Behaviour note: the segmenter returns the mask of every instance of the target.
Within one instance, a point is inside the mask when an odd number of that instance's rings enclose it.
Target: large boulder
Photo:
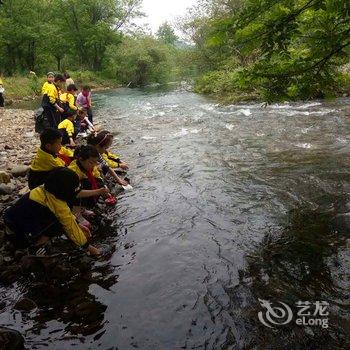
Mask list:
[[[17,331],[8,328],[2,327],[0,327],[0,349],[5,350],[20,350],[24,349],[24,339],[22,335]]]

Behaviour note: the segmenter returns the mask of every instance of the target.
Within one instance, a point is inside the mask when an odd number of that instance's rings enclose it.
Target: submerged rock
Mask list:
[[[57,279],[62,280],[68,281],[69,280],[76,275],[78,275],[80,271],[76,268],[72,267],[68,267],[70,268],[61,265],[57,265],[52,272],[52,277]]]
[[[44,267],[40,259],[35,257],[29,256],[28,257],[27,255],[22,257],[19,264],[23,271],[24,272],[30,273],[33,272],[40,272],[44,271]]]
[[[2,327],[0,327],[0,349],[5,350],[19,350],[24,349],[24,339],[22,335],[17,331],[8,328]]]
[[[332,219],[330,224],[332,229],[342,235],[346,236],[350,236],[350,212],[346,213],[336,215],[333,219]]]
[[[22,298],[15,304],[14,309],[21,311],[28,312],[37,308],[37,307],[36,303],[32,300],[28,298]]]
[[[11,284],[15,282],[17,280],[21,273],[21,268],[17,265],[7,266],[6,268],[0,275],[0,281],[6,284]]]

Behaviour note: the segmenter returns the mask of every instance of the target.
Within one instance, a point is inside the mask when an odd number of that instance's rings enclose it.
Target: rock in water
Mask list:
[[[0,183],[7,184],[11,181],[10,176],[7,172],[3,171],[0,171]]]
[[[25,165],[20,165],[18,166],[14,166],[11,171],[11,174],[15,177],[22,177],[26,176],[29,169],[29,167]]]
[[[14,309],[21,311],[28,312],[32,310],[37,308],[37,306],[35,302],[28,298],[22,298],[15,304]]]
[[[5,350],[20,350],[24,349],[24,339],[22,335],[17,331],[8,328],[2,327],[0,327],[0,349]]]
[[[350,211],[349,213],[339,214],[334,217],[331,222],[331,225],[332,229],[342,235],[346,236],[350,236]]]

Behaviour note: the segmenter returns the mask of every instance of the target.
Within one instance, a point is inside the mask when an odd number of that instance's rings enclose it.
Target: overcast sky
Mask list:
[[[159,25],[166,21],[172,24],[177,17],[185,14],[187,8],[191,6],[197,2],[197,0],[143,0],[143,12],[148,16],[142,19],[142,23],[148,23],[154,34],[158,30]]]

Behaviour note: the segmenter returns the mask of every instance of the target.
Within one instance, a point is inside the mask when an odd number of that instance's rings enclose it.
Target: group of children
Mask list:
[[[41,145],[31,163],[28,175],[28,186],[30,191],[19,199],[14,205],[6,209],[3,216],[4,220],[6,237],[17,248],[28,248],[36,255],[48,254],[48,242],[51,237],[57,236],[64,232],[71,241],[92,255],[99,255],[101,251],[89,243],[91,236],[91,226],[88,220],[94,215],[93,210],[99,200],[107,204],[115,204],[116,200],[110,193],[106,183],[113,181],[125,188],[129,186],[129,180],[118,175],[126,172],[129,166],[116,155],[108,151],[113,141],[113,135],[107,131],[96,132],[94,128],[85,141],[88,144],[77,146],[76,142],[77,128],[82,127],[75,121],[80,112],[92,125],[91,100],[91,94],[85,94],[84,89],[79,105],[74,95],[77,90],[74,84],[68,84],[65,92],[60,92],[56,82],[64,77],[48,73],[48,80],[43,87],[43,104],[45,115],[50,125],[41,133],[40,138]],[[66,103],[66,108],[61,102]]]
[[[63,142],[64,143],[68,140],[73,147],[72,137],[73,139],[72,131],[74,128],[75,134],[87,132],[92,132],[96,131],[93,125],[93,121],[91,95],[91,90],[89,86],[83,86],[80,93],[76,96],[78,90],[72,79],[67,72],[63,75],[50,72],[47,75],[47,79],[42,88],[42,103],[43,113],[45,117],[45,127],[49,127],[62,129],[66,131]]]

